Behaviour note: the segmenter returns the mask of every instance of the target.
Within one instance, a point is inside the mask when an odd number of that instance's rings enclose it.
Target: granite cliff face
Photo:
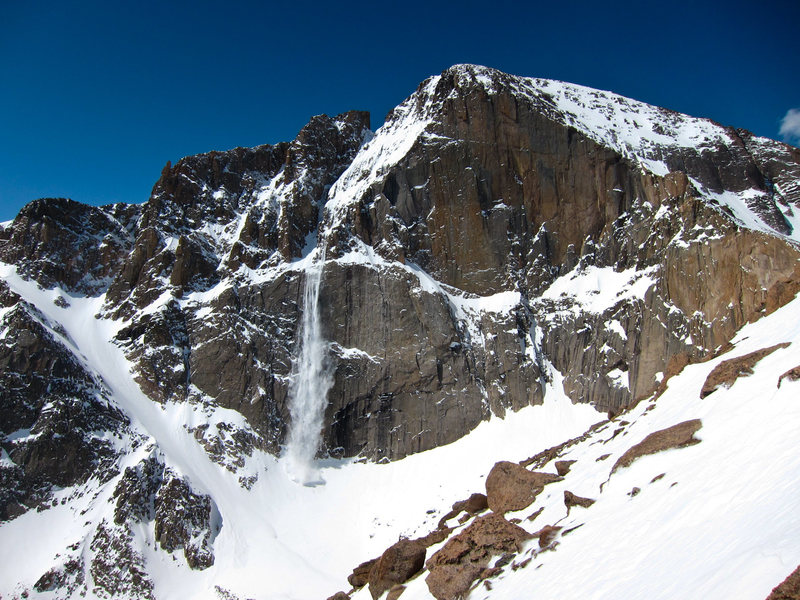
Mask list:
[[[165,444],[158,414],[168,415],[203,457],[226,469],[247,490],[259,476],[247,462],[256,452],[280,453],[290,422],[288,402],[310,265],[324,258],[319,293],[320,321],[333,375],[321,432],[320,455],[395,459],[452,442],[491,416],[540,402],[557,371],[571,400],[615,413],[655,394],[682,366],[717,354],[742,326],[786,304],[800,289],[800,151],[790,146],[603,92],[559,82],[516,77],[482,67],[461,64],[425,81],[373,135],[366,113],[314,117],[292,142],[188,157],[165,168],[144,205],[89,207],[64,199],[36,200],[0,229],[0,254],[5,282],[0,290],[0,416],[0,519],[8,520],[54,501],[53,490],[73,487],[117,503],[115,518],[97,521],[89,544],[97,552],[111,549],[136,571],[145,563],[134,533],[144,527],[166,552],[182,551],[187,565],[200,570],[213,564],[213,541],[221,524],[212,489],[181,465],[175,445]],[[151,594],[144,571],[138,579],[101,563],[94,581]],[[48,578],[81,588],[66,559]],[[187,514],[164,514],[159,498],[178,497]],[[121,493],[135,487],[138,505],[125,508]]]

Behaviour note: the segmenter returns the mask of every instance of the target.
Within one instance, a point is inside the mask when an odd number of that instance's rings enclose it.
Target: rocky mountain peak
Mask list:
[[[43,511],[75,506],[88,515],[73,544],[26,586],[81,594],[93,580],[101,597],[124,591],[158,598],[146,566],[169,555],[169,569],[216,569],[216,551],[247,537],[231,497],[263,509],[266,476],[272,485],[296,410],[295,391],[310,322],[323,385],[309,385],[323,409],[311,439],[310,457],[389,462],[458,441],[487,420],[545,402],[545,395],[613,414],[654,402],[683,368],[725,353],[742,328],[786,306],[800,289],[800,151],[771,140],[612,94],[558,81],[518,77],[476,65],[457,65],[423,82],[373,135],[366,112],[313,117],[291,142],[199,154],[166,166],[144,205],[89,207],[65,199],[36,200],[0,230],[0,448],[0,519],[12,523],[35,507]],[[586,509],[578,488],[568,498]]]

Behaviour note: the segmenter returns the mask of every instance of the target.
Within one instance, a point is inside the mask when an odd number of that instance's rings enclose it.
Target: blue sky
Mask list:
[[[492,1],[372,3],[270,2],[32,2],[5,3],[0,29],[0,221],[12,218],[25,202],[44,196],[64,196],[92,204],[145,201],[164,164],[189,154],[292,139],[312,115],[358,109],[371,111],[373,128],[425,78],[461,61],[482,64],[516,74],[559,79],[596,87],[775,138],[789,109],[800,108],[800,51],[797,42],[800,2],[777,0],[745,2],[523,2]]]

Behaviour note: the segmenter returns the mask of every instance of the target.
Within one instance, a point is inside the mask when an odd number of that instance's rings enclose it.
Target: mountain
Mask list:
[[[366,112],[313,117],[292,142],[188,157],[165,167],[146,204],[90,207],[65,199],[36,200],[0,228],[0,541],[0,597],[75,598],[323,598],[344,586],[354,566],[380,556],[351,597],[378,596],[423,569],[406,587],[402,598],[456,598],[483,580],[471,597],[514,597],[535,588],[545,597],[573,596],[599,585],[600,597],[730,597],[740,591],[762,598],[800,563],[792,486],[800,480],[800,464],[793,457],[797,440],[797,294],[800,284],[800,149],[581,85],[513,76],[475,65],[457,65],[423,83],[372,133]],[[519,485],[540,504],[502,511],[497,497],[514,496]],[[456,510],[451,504],[485,491],[490,512]],[[679,567],[667,575],[657,553]]]

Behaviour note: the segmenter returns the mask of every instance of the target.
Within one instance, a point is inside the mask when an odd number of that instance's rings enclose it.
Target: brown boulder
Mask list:
[[[545,485],[563,479],[556,475],[529,471],[518,464],[506,461],[502,461],[495,464],[486,480],[487,502],[490,509],[497,513],[520,510],[528,507],[542,490]]]
[[[335,595],[330,596],[327,600],[350,600],[350,596],[349,596],[344,592],[340,591],[333,594]]]
[[[424,545],[415,540],[402,539],[388,548],[375,563],[369,573],[369,589],[372,596],[375,600],[396,584],[401,584],[407,581],[424,567],[425,562],[426,550]]]
[[[569,511],[572,506],[578,506],[586,508],[590,507],[591,505],[595,503],[595,499],[586,498],[578,496],[569,491],[564,491],[564,502]]]
[[[766,348],[761,349],[743,356],[723,361],[712,370],[708,376],[700,394],[700,398],[704,398],[714,392],[721,386],[730,387],[740,377],[752,375],[754,366],[762,359],[768,355],[779,349],[788,347],[790,343],[782,343]]]
[[[570,472],[571,466],[577,461],[573,460],[563,460],[561,461],[555,461],[554,465],[559,476],[564,476]]]
[[[369,574],[372,568],[378,560],[377,558],[366,561],[355,567],[351,575],[347,578],[349,583],[355,588],[360,588],[367,584],[369,580]]]
[[[559,526],[547,525],[532,536],[537,537],[540,548],[548,548],[555,540],[562,528]]]
[[[766,600],[800,600],[800,566],[798,566],[781,584],[774,588]]]
[[[522,548],[522,543],[533,537],[523,529],[509,522],[499,514],[492,513],[478,518],[458,535],[454,537],[428,560],[427,565],[430,572],[426,579],[429,590],[437,600],[452,600],[463,597],[488,566],[493,556],[519,552]]]
[[[693,419],[650,434],[641,442],[632,447],[621,456],[614,465],[611,471],[612,475],[619,468],[628,466],[641,456],[657,453],[668,449],[685,447],[701,442],[694,435],[702,426],[701,419]]]

